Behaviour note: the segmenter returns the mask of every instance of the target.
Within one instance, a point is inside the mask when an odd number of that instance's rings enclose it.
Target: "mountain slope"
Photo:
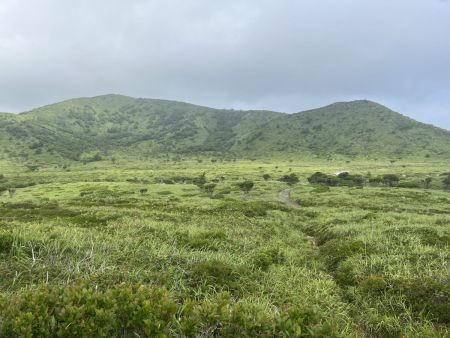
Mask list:
[[[337,103],[321,108],[289,115],[267,111],[243,111],[215,109],[174,101],[143,99],[137,99],[119,95],[105,95],[92,98],[74,99],[43,107],[18,115],[0,114],[0,156],[21,161],[51,162],[61,160],[90,160],[97,153],[101,156],[159,157],[176,154],[186,156],[207,154],[212,156],[261,157],[302,156],[328,157],[333,156],[376,158],[421,157],[425,156],[446,157],[450,156],[450,132],[414,121],[376,103],[368,101],[356,101],[344,103]]]
[[[370,101],[363,100],[359,101],[336,103],[325,107],[285,116],[280,115],[264,128],[259,131],[259,137],[248,144],[234,149],[238,151],[255,153],[255,148],[259,149],[258,154],[266,152],[280,152],[295,153],[300,150],[321,157],[331,156],[337,154],[350,157],[387,157],[391,158],[432,156],[447,157],[450,153],[450,132],[445,130],[418,122],[395,112],[379,104]]]

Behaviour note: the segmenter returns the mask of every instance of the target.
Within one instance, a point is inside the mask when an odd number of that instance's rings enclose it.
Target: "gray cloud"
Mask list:
[[[0,111],[20,111],[67,98],[113,93],[120,93],[133,96],[176,99],[217,107],[260,108],[294,112],[338,101],[363,98],[375,100],[416,119],[450,129],[450,19],[450,2],[438,0],[302,0],[231,0],[220,2],[205,0],[81,0],[77,1],[43,0],[38,1],[2,0],[0,4]]]

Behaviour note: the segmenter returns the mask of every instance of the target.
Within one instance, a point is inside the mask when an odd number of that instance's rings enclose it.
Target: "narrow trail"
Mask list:
[[[290,189],[286,189],[281,191],[278,193],[278,198],[280,202],[284,203],[290,207],[291,207],[295,209],[299,209],[300,205],[295,201],[290,198]],[[311,236],[306,236],[306,237],[311,245],[314,249],[318,249],[315,238]]]
[[[286,189],[284,190],[283,190],[278,193],[278,197],[279,201],[284,203],[289,206],[296,209],[300,208],[300,205],[296,202],[290,198],[290,189]]]

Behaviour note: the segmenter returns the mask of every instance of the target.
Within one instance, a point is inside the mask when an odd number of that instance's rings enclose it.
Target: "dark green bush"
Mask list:
[[[400,180],[400,179],[397,175],[393,174],[386,174],[382,176],[382,180],[384,184],[392,187],[393,186],[397,185]]]
[[[64,287],[42,287],[36,290],[30,290],[10,298],[0,298],[0,337],[123,337],[148,336],[160,336],[168,333],[169,326],[173,323],[177,309],[176,304],[166,291],[150,287],[138,286],[117,285],[102,291],[82,284]]]
[[[320,318],[315,312],[308,308],[299,306],[285,305],[283,310],[277,313],[269,313],[254,305],[234,303],[228,293],[220,293],[214,298],[201,304],[190,302],[185,303],[180,314],[180,323],[182,335],[188,337],[338,337],[337,330],[330,325],[321,323]]]
[[[338,178],[337,177],[328,175],[321,172],[316,172],[308,178],[308,182],[312,184],[323,184],[329,186],[337,186],[339,182]]]
[[[5,254],[9,253],[14,242],[14,238],[11,234],[7,233],[1,233],[0,236],[0,254]]]
[[[348,174],[348,172],[346,176],[345,174],[342,178],[342,175],[338,176],[339,180],[339,183],[337,184],[344,186],[363,186],[365,182],[365,178],[361,175],[355,174]]]
[[[292,174],[285,175],[280,178],[279,177],[279,181],[284,182],[290,185],[293,185],[299,182],[300,181],[298,177],[295,173],[290,173]]]
[[[321,184],[327,186],[363,186],[365,182],[365,178],[361,175],[355,174],[349,174],[348,172],[344,172],[340,173],[336,176],[330,175],[320,172],[317,172],[308,178],[309,183],[314,184]]]
[[[388,282],[381,276],[376,276],[370,275],[372,276],[368,276],[362,280],[359,284],[359,288],[364,292],[374,294],[380,294],[384,292],[388,287]]]
[[[337,283],[341,286],[355,286],[357,283],[357,277],[355,274],[354,267],[350,264],[346,264],[349,262],[342,262],[337,268],[335,274],[335,279]]]
[[[249,180],[247,180],[242,182],[241,182],[237,184],[240,190],[247,194],[252,190],[254,186],[254,182]]]

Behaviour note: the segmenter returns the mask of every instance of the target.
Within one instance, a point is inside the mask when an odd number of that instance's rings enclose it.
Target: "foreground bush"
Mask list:
[[[0,337],[71,337],[144,336],[155,336],[167,332],[177,310],[176,304],[164,290],[145,287],[133,287],[122,285],[117,286],[104,291],[97,291],[80,285],[65,288],[57,287],[46,287],[33,291],[29,291],[9,299],[3,297],[0,301]]]
[[[315,312],[310,309],[286,304],[280,311],[269,312],[265,308],[247,304],[233,302],[227,293],[218,294],[211,299],[200,302],[189,300],[177,301],[167,290],[146,286],[130,286],[122,284],[103,290],[98,290],[83,283],[67,287],[55,286],[45,286],[8,297],[0,297],[0,337],[155,337],[178,336],[197,337],[195,336],[248,337],[260,336],[269,337],[287,336],[292,337],[336,337],[334,329],[321,322]]]

